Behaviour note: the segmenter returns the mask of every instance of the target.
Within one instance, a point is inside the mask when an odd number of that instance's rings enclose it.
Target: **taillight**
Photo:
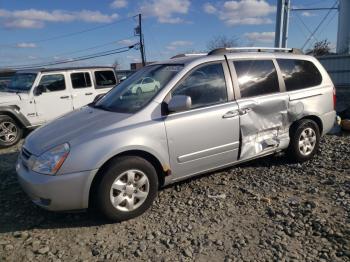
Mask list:
[[[334,86],[333,88],[333,103],[334,111],[336,108],[336,90]]]

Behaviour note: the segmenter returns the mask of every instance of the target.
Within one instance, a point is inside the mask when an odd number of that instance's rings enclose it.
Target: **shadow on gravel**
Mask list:
[[[18,154],[18,151],[14,148],[0,151],[0,233],[23,231],[39,228],[46,229],[80,227],[87,227],[98,226],[109,222],[97,214],[92,210],[88,212],[74,213],[55,213],[44,210],[34,205],[22,190],[17,180],[15,170],[15,165]]]

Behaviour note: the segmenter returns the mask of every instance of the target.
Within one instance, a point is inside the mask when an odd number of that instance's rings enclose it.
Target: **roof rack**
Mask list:
[[[286,52],[296,54],[303,54],[301,50],[296,48],[284,48],[264,47],[228,47],[226,48],[221,48],[215,49],[209,52],[208,55],[213,55],[222,54],[230,52],[250,51],[251,52]]]
[[[184,57],[199,56],[204,56],[208,54],[206,53],[193,53],[189,54],[179,54],[172,57],[171,58],[171,59]]]

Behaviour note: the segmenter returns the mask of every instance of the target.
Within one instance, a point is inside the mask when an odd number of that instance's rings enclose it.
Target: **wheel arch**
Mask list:
[[[0,107],[0,115],[5,115],[11,117],[21,128],[25,128],[29,126],[30,126],[30,124],[28,120],[26,119],[24,115],[19,112],[19,109],[21,109],[17,106],[6,106],[4,107]]]
[[[170,170],[168,166],[163,166],[160,160],[153,154],[143,150],[128,150],[119,153],[111,157],[106,161],[102,164],[102,165],[98,170],[91,183],[89,191],[89,206],[94,202],[93,198],[97,190],[99,183],[100,183],[103,176],[103,173],[113,161],[119,157],[126,156],[135,156],[140,157],[148,161],[153,165],[156,170],[158,176],[159,186],[161,187],[164,185],[165,181],[165,176],[169,174]]]
[[[322,135],[323,131],[323,125],[322,121],[320,117],[315,115],[308,115],[306,116],[305,116],[300,119],[299,119],[292,124],[290,130],[290,132],[296,128],[299,124],[301,120],[307,119],[312,120],[317,124],[319,129],[320,135]]]

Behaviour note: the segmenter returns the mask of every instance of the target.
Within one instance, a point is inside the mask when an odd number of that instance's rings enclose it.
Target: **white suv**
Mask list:
[[[90,103],[100,94],[104,94],[117,84],[116,74],[112,67],[78,67],[80,68],[43,69],[32,71],[18,71],[11,79],[7,87],[0,91],[0,148],[8,147],[17,143],[21,138],[25,129],[31,129],[41,125],[66,113]]]

